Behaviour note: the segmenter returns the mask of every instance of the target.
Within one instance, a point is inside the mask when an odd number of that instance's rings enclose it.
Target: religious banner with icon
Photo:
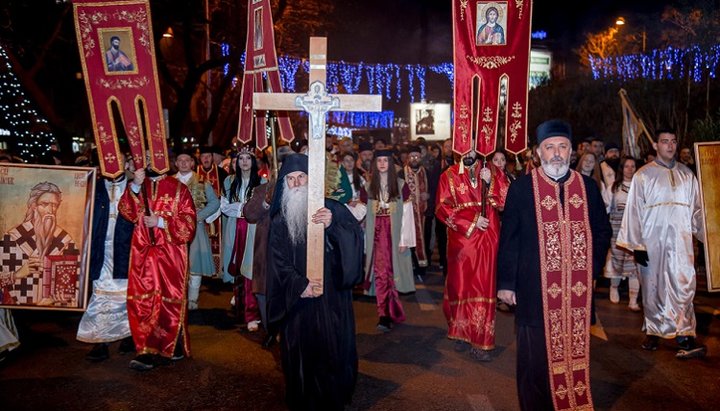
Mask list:
[[[267,130],[265,126],[266,110],[256,110],[254,118],[253,97],[253,92],[265,92],[265,85],[263,74],[267,77],[269,92],[274,93],[283,93],[282,86],[280,81],[277,56],[275,45],[271,5],[270,0],[248,0],[248,11],[246,55],[241,95],[241,99],[237,139],[242,143],[249,143],[253,136],[253,124],[256,124],[255,131],[256,146],[260,149],[266,148],[268,144]],[[281,138],[289,142],[293,140],[294,136],[288,115],[283,111],[279,111],[276,115],[278,122]]]
[[[705,229],[704,247],[705,257],[705,263],[708,291],[713,292],[720,291],[720,209],[718,205],[720,201],[720,168],[716,167],[720,160],[720,141],[695,143],[694,148],[697,167],[697,175],[699,182]]]
[[[453,0],[454,88],[454,129],[453,148],[456,153],[463,155],[474,149],[481,154],[487,156],[497,149],[496,145],[497,135],[504,136],[503,146],[506,151],[516,154],[525,150],[527,143],[527,117],[532,0],[506,1],[483,1]]]
[[[84,310],[87,302],[91,227],[95,182],[95,168],[80,167],[44,166],[18,164],[0,164],[0,220],[0,306],[12,308],[26,308],[68,310]]]
[[[120,164],[119,126],[124,129],[136,168],[144,168],[147,160],[155,172],[162,173],[169,170],[164,119],[160,97],[149,3],[145,0],[74,0],[73,4],[77,38],[100,164],[103,176],[115,178],[124,172],[124,164]],[[148,157],[144,154],[147,150],[152,154]]]

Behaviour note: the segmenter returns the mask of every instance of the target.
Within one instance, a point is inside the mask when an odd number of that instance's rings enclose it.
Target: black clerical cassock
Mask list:
[[[280,206],[285,184],[285,176],[294,171],[307,172],[307,155],[294,155],[285,159],[278,180],[272,206],[268,248],[267,291],[268,317],[271,329],[279,331],[281,348],[282,365],[286,381],[286,401],[290,409],[307,410],[340,410],[350,401],[357,377],[358,361],[355,339],[355,327],[352,303],[352,288],[362,281],[363,233],[357,221],[344,205],[334,200],[325,199],[325,205],[332,213],[332,224],[325,229],[324,276],[324,291],[322,296],[314,298],[299,298],[310,282],[306,277],[306,241],[292,244],[284,215]]]

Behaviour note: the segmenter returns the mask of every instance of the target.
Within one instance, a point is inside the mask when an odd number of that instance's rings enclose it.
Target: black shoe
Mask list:
[[[488,362],[492,361],[492,358],[489,351],[478,348],[473,347],[470,351],[470,357],[475,360],[477,361],[484,362]]]
[[[382,316],[384,317],[380,317],[380,319],[377,325],[377,329],[382,332],[385,333],[391,331],[392,327],[392,322],[390,318],[391,317]]]
[[[85,356],[86,360],[93,362],[100,362],[105,360],[109,358],[109,351],[107,343],[100,343],[94,345],[92,349]]]
[[[171,358],[172,361],[178,361],[184,358],[185,357],[184,348],[184,344],[181,336],[177,341],[173,355]]]
[[[153,369],[155,366],[155,356],[152,354],[142,354],[137,356],[132,360],[130,361],[129,366],[132,369],[139,371],[147,371]]]
[[[678,345],[678,349],[681,350],[688,350],[692,349],[696,346],[694,337],[690,336],[680,336],[676,338],[676,340]]]
[[[456,340],[454,344],[454,350],[457,352],[462,352],[467,351],[467,350],[470,346],[470,344],[464,341],[458,340]]]
[[[159,355],[154,356],[154,365],[157,367],[163,366],[167,366],[171,364],[175,361],[177,361],[185,357],[184,356],[184,355],[176,360],[174,356],[170,358]]]
[[[676,358],[681,359],[685,359],[700,358],[705,356],[707,352],[706,346],[702,345],[695,345],[691,348],[687,349],[680,349],[676,354]]]
[[[641,348],[645,350],[654,351],[658,349],[659,343],[659,337],[657,336],[651,335],[647,335],[641,346]]]
[[[121,354],[125,354],[132,353],[136,351],[135,345],[133,340],[132,337],[127,337],[122,340],[121,341],[119,346],[118,351]]]

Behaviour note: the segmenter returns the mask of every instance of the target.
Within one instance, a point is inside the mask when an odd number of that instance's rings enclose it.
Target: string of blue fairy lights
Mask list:
[[[693,82],[697,83],[708,77],[715,80],[720,62],[720,44],[704,49],[695,45],[684,49],[672,47],[651,50],[645,53],[608,57],[603,59],[589,56],[589,60],[593,78],[597,80],[624,81],[639,79],[656,80],[670,80],[690,77]]]

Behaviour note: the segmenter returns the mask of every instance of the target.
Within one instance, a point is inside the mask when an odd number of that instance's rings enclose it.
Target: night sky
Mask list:
[[[363,61],[377,63],[421,63],[428,64],[452,61],[451,2],[446,0],[345,0],[336,3],[334,15],[338,25],[328,34],[329,60]],[[650,21],[660,21],[652,15],[661,12],[665,4],[672,3],[666,0],[611,0],[594,2],[578,1],[568,7],[567,1],[535,0],[533,6],[533,31],[544,30],[548,35],[548,40],[558,47],[568,50],[576,48],[584,41],[584,33],[600,31],[614,24],[616,17],[621,16],[627,17],[642,13],[641,17]]]

